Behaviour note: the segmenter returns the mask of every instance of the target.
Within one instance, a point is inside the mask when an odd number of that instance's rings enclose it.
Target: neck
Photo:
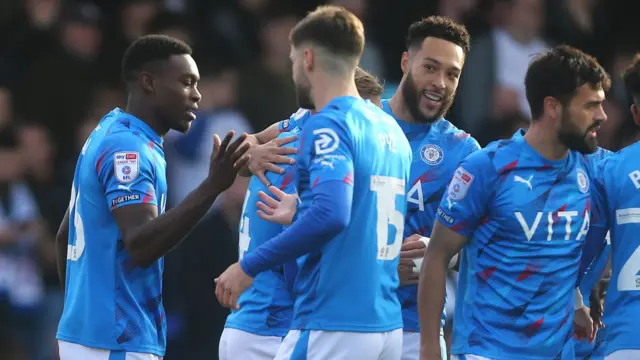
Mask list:
[[[336,97],[347,96],[360,97],[352,76],[340,77],[326,76],[317,80],[312,88],[311,93],[316,111],[320,111],[330,102]]]
[[[402,89],[405,80],[403,79],[399,85],[395,93],[389,101],[389,105],[394,116],[406,122],[415,124],[418,123],[413,117],[411,113],[407,107]]]
[[[551,160],[557,160],[565,158],[568,154],[568,148],[560,142],[556,134],[546,126],[539,123],[545,120],[536,120],[528,129],[524,137],[526,142],[537,152],[546,159]]]
[[[142,105],[142,101],[135,97],[130,95],[127,101],[127,104],[125,110],[128,114],[132,115],[144,122],[161,137],[165,136],[169,129],[162,125],[160,121],[155,117],[153,110],[149,107]]]

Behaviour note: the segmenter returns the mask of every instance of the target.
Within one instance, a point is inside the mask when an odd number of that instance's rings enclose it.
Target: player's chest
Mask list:
[[[410,181],[408,185],[407,198],[409,209],[424,211],[426,207],[429,203],[439,203],[452,177],[455,170],[463,159],[464,154],[462,148],[456,148],[446,149],[435,141],[422,141],[420,142],[411,142],[411,145],[413,154],[410,172]]]
[[[524,241],[583,241],[590,225],[591,201],[589,191],[590,181],[584,168],[577,167],[569,170],[551,171],[514,170],[504,174],[499,179],[500,183],[488,210],[490,217],[495,223],[491,225],[499,231],[515,234]]]

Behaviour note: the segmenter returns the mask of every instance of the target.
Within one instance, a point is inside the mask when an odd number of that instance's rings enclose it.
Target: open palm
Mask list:
[[[297,209],[297,197],[291,194],[287,194],[274,186],[270,186],[269,189],[271,193],[275,195],[276,199],[262,191],[258,194],[261,200],[257,203],[258,209],[258,215],[263,219],[268,221],[285,225],[291,224]]]

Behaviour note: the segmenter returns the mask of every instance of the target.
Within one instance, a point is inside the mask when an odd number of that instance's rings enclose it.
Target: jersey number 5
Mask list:
[[[75,244],[73,245],[69,244],[67,248],[67,260],[76,261],[82,256],[85,248],[85,240],[83,223],[78,206],[78,202],[80,198],[80,189],[78,188],[76,193],[75,183],[73,184],[69,208],[69,215],[73,217],[73,221],[75,232]]]
[[[371,190],[376,193],[377,199],[376,203],[377,215],[377,239],[378,247],[377,260],[393,260],[399,256],[402,244],[404,227],[404,216],[402,212],[396,209],[396,196],[400,195],[405,197],[405,184],[404,180],[398,178],[383,176],[371,176]],[[394,238],[390,244],[389,240],[389,224],[396,229]],[[404,198],[401,203],[405,204]]]

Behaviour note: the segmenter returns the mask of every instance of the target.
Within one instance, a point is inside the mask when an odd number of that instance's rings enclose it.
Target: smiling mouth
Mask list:
[[[423,95],[427,100],[428,100],[432,102],[437,103],[441,102],[443,100],[443,96],[439,94],[431,92],[425,91],[424,90]]]

